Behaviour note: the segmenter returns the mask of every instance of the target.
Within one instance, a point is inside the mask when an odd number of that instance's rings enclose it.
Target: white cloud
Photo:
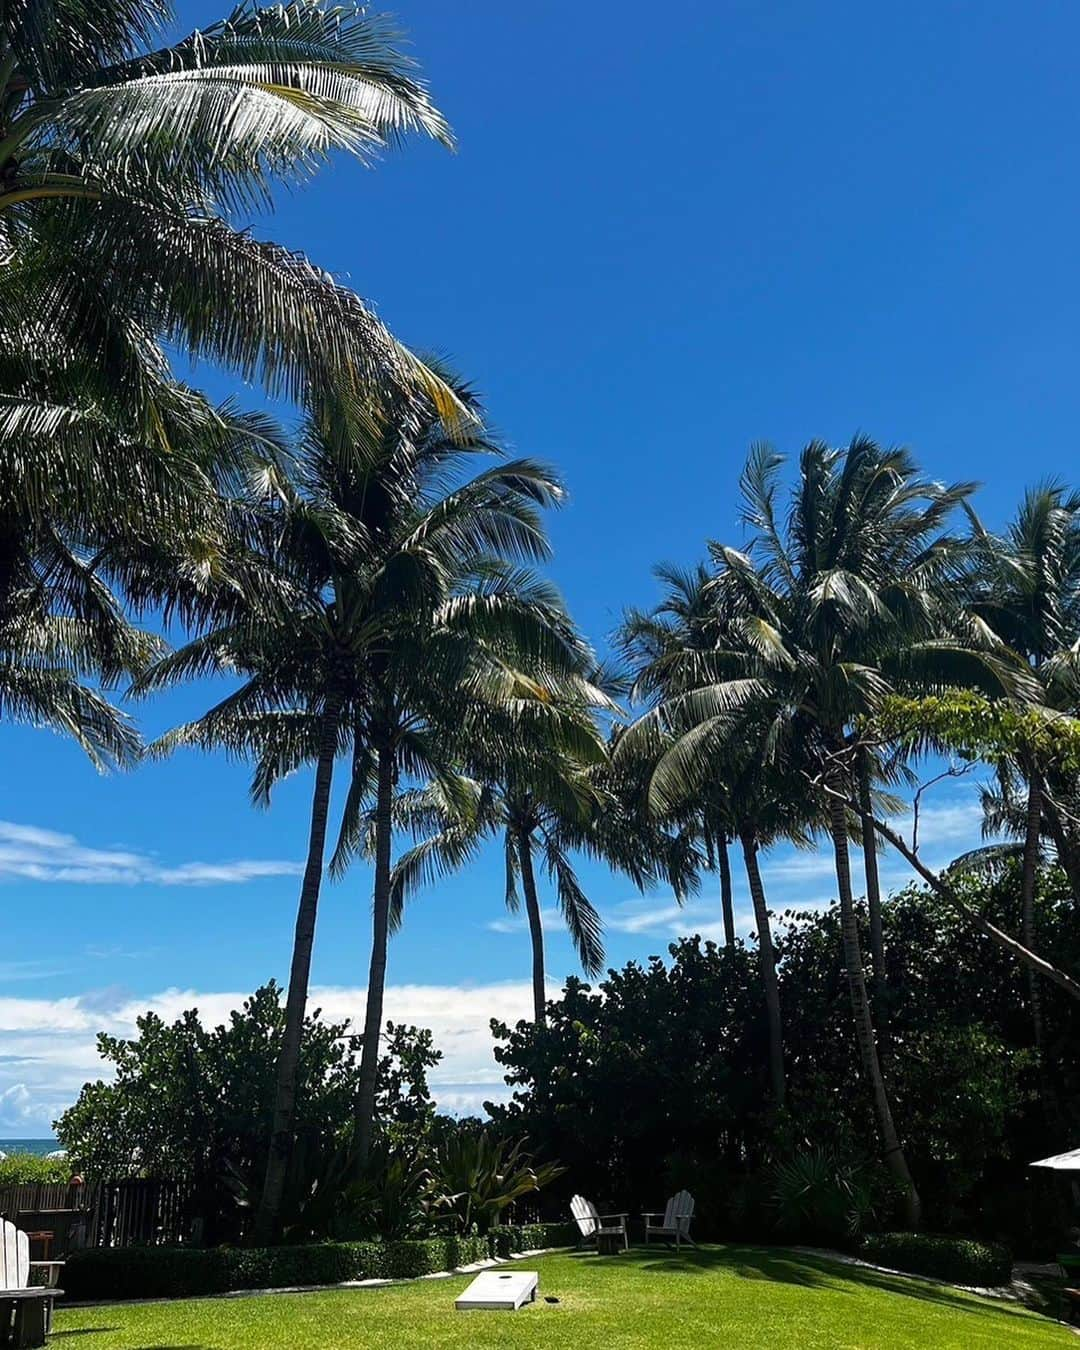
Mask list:
[[[23,1131],[34,1122],[34,1105],[32,1095],[25,1085],[19,1083],[0,1091],[0,1128],[16,1131]]]
[[[509,913],[505,916],[488,922],[484,925],[488,931],[503,934],[519,933],[528,931],[528,919],[524,913]],[[557,909],[541,910],[541,921],[545,931],[553,928],[557,930],[561,928],[563,923],[562,917]]]
[[[605,925],[610,932],[668,940],[693,933],[717,942],[724,939],[717,882],[707,872],[702,879],[702,892],[680,906],[673,896],[640,897],[618,903],[605,910]],[[768,906],[776,917],[785,910],[810,911],[826,908],[836,901],[834,862],[831,846],[824,839],[814,851],[798,851],[787,845],[762,852],[760,862]],[[965,849],[979,844],[982,813],[975,791],[955,789],[942,791],[937,801],[928,793],[921,807],[919,827],[920,858],[937,871]],[[732,849],[736,930],[744,937],[755,929],[739,848]],[[912,870],[888,845],[879,855],[879,870],[884,894],[899,888],[916,878]],[[894,819],[894,824],[910,839],[912,817],[910,807]],[[851,849],[856,892],[861,894],[861,851]]]
[[[217,884],[240,884],[263,878],[299,874],[303,869],[297,862],[277,860],[243,860],[212,863],[194,861],[166,866],[151,856],[131,850],[102,849],[85,846],[73,836],[19,823],[0,821],[0,879],[79,884],[194,886]]]
[[[93,993],[54,1000],[12,997],[0,997],[0,1136],[48,1134],[51,1121],[74,1100],[85,1081],[109,1076],[94,1047],[98,1031],[125,1038],[135,1035],[135,1019],[149,1010],[172,1022],[189,1008],[198,1007],[203,1024],[218,1025],[243,1003],[246,993],[206,992],[173,988],[142,998],[124,994],[104,999]],[[396,985],[386,990],[385,1019],[429,1028],[444,1058],[430,1076],[434,1095],[443,1109],[459,1113],[478,1114],[484,1101],[508,1096],[501,1069],[492,1056],[491,1018],[512,1024],[532,1014],[531,982],[509,981],[476,985]],[[354,987],[322,986],[311,989],[309,1009],[321,1008],[328,1021],[350,1020],[354,1027],[362,1024],[366,990]],[[558,986],[550,984],[552,997]]]

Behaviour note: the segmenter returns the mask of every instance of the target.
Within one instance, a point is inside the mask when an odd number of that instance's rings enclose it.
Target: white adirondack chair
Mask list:
[[[645,1224],[645,1241],[647,1245],[653,1237],[669,1243],[674,1240],[677,1250],[683,1241],[696,1248],[696,1244],[690,1236],[689,1231],[695,1208],[695,1201],[688,1191],[683,1190],[669,1199],[664,1212],[646,1212],[644,1216]]]
[[[53,1298],[63,1291],[30,1284],[31,1265],[29,1239],[27,1234],[8,1221],[0,1219],[0,1346],[29,1347],[42,1346],[49,1331]]]
[[[571,1198],[570,1206],[571,1212],[581,1234],[580,1245],[592,1243],[600,1247],[602,1237],[621,1241],[624,1249],[628,1249],[627,1214],[600,1215],[592,1202],[586,1200],[580,1195],[576,1195]]]

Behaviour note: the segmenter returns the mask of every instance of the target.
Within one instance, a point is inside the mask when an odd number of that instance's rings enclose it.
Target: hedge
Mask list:
[[[73,1169],[67,1159],[50,1159],[40,1155],[19,1151],[10,1153],[0,1160],[0,1185],[21,1185],[39,1183],[52,1184],[68,1182]]]
[[[454,1236],[412,1240],[326,1243],[268,1248],[230,1248],[142,1247],[90,1249],[71,1254],[64,1268],[63,1283],[68,1299],[101,1301],[205,1295],[245,1289],[312,1286],[375,1278],[412,1278],[532,1248],[569,1245],[573,1239],[571,1226],[562,1223],[496,1228],[484,1236]]]
[[[869,1234],[862,1239],[858,1253],[872,1263],[953,1283],[981,1287],[992,1287],[1006,1284],[1011,1280],[1012,1258],[1009,1249],[1002,1244],[950,1236],[905,1232]]]

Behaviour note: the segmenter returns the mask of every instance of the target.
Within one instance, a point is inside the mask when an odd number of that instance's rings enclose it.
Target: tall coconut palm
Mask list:
[[[553,679],[543,698],[514,710],[511,719],[501,709],[479,729],[466,724],[456,754],[473,775],[451,791],[436,783],[402,801],[402,822],[420,841],[400,858],[394,873],[394,902],[398,914],[410,893],[471,861],[485,837],[501,837],[505,860],[505,904],[514,913],[523,903],[530,935],[534,1021],[543,1022],[547,1013],[545,939],[535,864],[540,861],[554,885],[558,907],[585,973],[596,976],[604,964],[601,918],[582,889],[573,864],[574,851],[590,854],[629,876],[641,890],[663,877],[681,894],[695,883],[693,853],[684,840],[656,828],[635,800],[632,786],[609,765],[595,714],[612,710],[602,684],[589,681],[584,664],[578,673]]]
[[[976,548],[969,580],[971,611],[1025,661],[1033,680],[1028,699],[1053,711],[1075,713],[1080,706],[1080,495],[1068,492],[1059,484],[1049,483],[1029,490],[1004,536],[993,536],[971,515]],[[1061,809],[1071,787],[1063,782],[1056,793],[1047,777],[1054,771],[1032,754],[1013,766],[1026,785],[1022,827],[1023,857],[1021,880],[1021,942],[1030,949],[1037,947],[1034,897],[1041,836],[1045,822],[1063,854],[1065,865],[1076,871],[1068,809]],[[1029,990],[1037,1047],[1044,1041],[1040,985],[1033,971],[1028,970]]]
[[[351,748],[353,761],[347,818],[359,802],[373,801],[377,843],[372,961],[362,1057],[358,1131],[360,1152],[370,1143],[389,911],[390,811],[398,773],[442,769],[434,730],[457,715],[462,701],[521,697],[523,683],[510,657],[527,647],[554,664],[563,650],[564,634],[533,601],[528,574],[505,563],[506,556],[539,557],[547,546],[537,508],[559,502],[562,488],[548,471],[528,460],[504,461],[468,480],[463,471],[468,458],[498,449],[478,428],[452,442],[433,402],[419,408],[405,397],[399,413],[389,407],[370,423],[369,439],[358,446],[347,424],[328,415],[309,421],[293,484],[278,485],[274,499],[260,506],[250,533],[261,564],[250,569],[260,583],[248,606],[157,664],[136,686],[142,692],[213,671],[234,672],[241,685],[200,719],[169,734],[160,749],[192,744],[256,758],[253,792],[263,802],[281,775],[308,762],[316,766],[309,841],[296,925],[270,1155],[257,1229],[263,1239],[275,1230],[290,1152],[299,1039],[307,993],[335,759]],[[455,397],[480,414],[470,392],[458,384]]]
[[[419,381],[448,411],[453,400],[443,384],[397,345],[359,299],[299,255],[256,237],[238,222],[270,204],[273,184],[302,180],[340,149],[367,159],[411,130],[449,142],[447,126],[399,49],[397,34],[386,21],[359,8],[299,0],[264,8],[242,2],[228,18],[180,41],[154,47],[173,17],[167,0],[12,0],[0,9],[0,363],[6,366],[0,394],[20,393],[45,411],[52,404],[98,405],[106,391],[139,417],[141,437],[163,441],[159,404],[168,402],[166,345],[221,363],[297,401],[335,388],[351,410],[369,406],[371,390]],[[40,386],[42,361],[49,369],[48,385]]]
[[[815,808],[803,780],[790,764],[783,777],[753,749],[761,731],[744,728],[744,746],[731,739],[711,752],[706,775],[692,778],[689,795],[681,803],[671,790],[675,780],[667,773],[659,795],[665,810],[682,814],[698,805],[708,847],[715,839],[725,860],[728,838],[740,844],[753,909],[768,1029],[770,1083],[774,1109],[783,1107],[786,1093],[782,1019],[773,939],[760,862],[760,851],[781,839],[808,845]],[[658,718],[652,726],[650,778],[682,736],[695,731],[695,709],[679,696],[691,692],[716,661],[736,662],[743,639],[740,612],[726,604],[730,597],[703,565],[690,574],[667,566],[656,571],[667,587],[663,600],[649,615],[630,611],[619,634],[621,647],[634,666],[634,693],[652,704]],[[724,923],[728,943],[734,942],[734,922],[730,907],[730,872],[727,868]]]
[[[878,1054],[854,904],[848,840],[851,823],[845,803],[854,795],[851,727],[896,687],[935,688],[956,681],[1000,690],[1015,688],[1015,666],[999,643],[956,613],[952,590],[964,546],[944,529],[951,511],[970,494],[970,484],[943,487],[921,479],[907,451],[884,450],[861,436],[840,452],[814,441],[803,451],[786,526],[778,523],[779,459],[767,446],[753,449],[743,479],[746,519],[753,532],[750,554],[720,544],[711,547],[719,572],[714,584],[742,639],[742,650],[718,651],[696,659],[701,674],[694,686],[668,700],[655,715],[687,728],[659,761],[652,786],[661,808],[707,779],[716,749],[733,742],[745,746],[749,728],[762,728],[757,742],[764,761],[781,765],[812,756],[825,794],[841,909],[843,949],[859,1056],[874,1103],[883,1157],[906,1195],[909,1221],[917,1222],[920,1202],[902,1148]]]
[[[695,680],[694,653],[715,651],[720,641],[720,621],[711,587],[712,573],[700,562],[694,569],[683,569],[667,564],[656,565],[654,573],[665,589],[660,602],[651,610],[627,609],[615,639],[633,675],[632,698],[649,704]],[[711,870],[719,876],[722,920],[726,945],[732,947],[736,940],[730,848],[736,837],[727,812],[731,794],[717,775],[697,793],[691,811]]]
[[[482,780],[466,779],[451,791],[436,783],[405,797],[400,806],[402,824],[421,839],[398,860],[393,877],[394,922],[399,922],[406,898],[421,886],[457,869],[475,857],[484,838],[500,837],[504,848],[506,880],[505,903],[510,912],[518,912],[524,900],[532,957],[533,1017],[538,1022],[545,1020],[546,994],[545,934],[535,865],[541,861],[555,886],[559,909],[586,974],[595,975],[602,969],[604,954],[601,918],[582,889],[573,866],[571,840],[585,832],[590,815],[600,807],[581,759],[549,746],[541,755],[505,742],[502,763],[494,746],[485,747],[489,776]],[[593,727],[593,755],[603,755],[603,741]]]
[[[983,838],[996,841],[1002,836],[1011,841],[1019,841],[1020,849],[1008,844],[990,843],[965,855],[965,866],[992,865],[1011,856],[1024,855],[1028,829],[1028,795],[1024,780],[1014,763],[1006,760],[997,766],[996,786],[982,785],[979,792],[983,815]],[[1074,898],[1080,900],[1080,785],[1048,764],[1043,771],[1041,838],[1044,845],[1052,847],[1073,891]]]

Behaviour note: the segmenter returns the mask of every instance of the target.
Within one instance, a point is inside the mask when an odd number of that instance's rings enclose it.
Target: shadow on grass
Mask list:
[[[62,1340],[79,1337],[116,1332],[120,1328],[109,1326],[101,1326],[66,1330],[62,1331],[51,1331],[49,1339],[50,1343],[55,1340]],[[206,1345],[178,1345],[173,1343],[168,1345],[150,1345],[136,1348],[138,1350],[211,1350]]]
[[[88,1327],[90,1328],[73,1329],[62,1331],[50,1331],[50,1339],[55,1340],[66,1338],[109,1333],[120,1330],[115,1327]]]
[[[660,1251],[654,1248],[636,1248],[613,1257],[579,1254],[594,1267],[632,1266],[637,1272],[686,1276],[725,1271],[741,1279],[756,1280],[843,1292],[843,1284],[871,1289],[941,1306],[975,1317],[987,1316],[1026,1317],[1028,1312],[1022,1305],[999,1299],[976,1298],[948,1286],[923,1282],[919,1276],[895,1275],[786,1249],[731,1245]],[[1051,1306],[1041,1314],[1056,1321]]]

